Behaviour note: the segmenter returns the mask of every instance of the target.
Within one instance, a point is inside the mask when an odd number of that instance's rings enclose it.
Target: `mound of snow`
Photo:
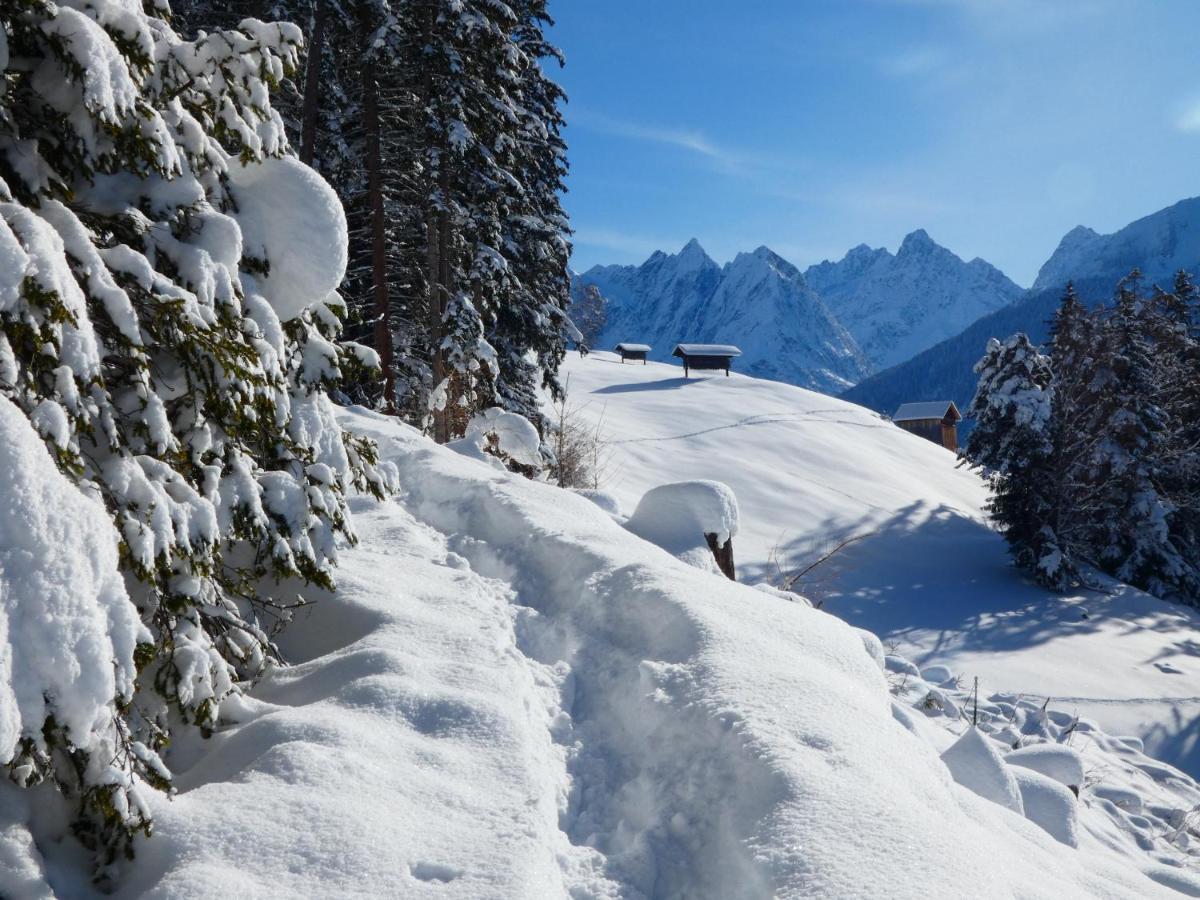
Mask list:
[[[1074,794],[1055,780],[1032,770],[1016,768],[1012,773],[1018,786],[1025,816],[1060,842],[1071,847],[1079,847],[1078,803]]]
[[[267,299],[282,322],[293,318],[308,308],[327,299],[343,280],[347,264],[348,231],[342,204],[330,185],[313,169],[288,156],[244,165],[232,161],[227,172],[236,209],[233,215],[241,229],[244,252],[248,256],[272,261],[268,275],[254,278],[257,290]]]
[[[623,521],[625,517],[622,511],[619,500],[612,494],[606,491],[587,489],[573,489],[573,492],[588,499],[618,521]]]
[[[660,485],[646,492],[639,502],[633,514],[624,524],[629,531],[699,568],[711,569],[714,564],[705,536],[709,534],[715,535],[717,545],[723,545],[737,534],[739,522],[738,504],[733,492],[727,485],[715,481],[699,480]]]
[[[969,728],[941,757],[956,782],[984,798],[1015,812],[1024,814],[1020,789],[1014,775],[1006,768],[995,744],[975,728]]]
[[[43,443],[19,409],[0,394],[0,566],[0,764],[12,761],[23,738],[29,738],[45,751],[41,728],[49,715],[66,728],[72,742],[91,755],[99,773],[109,766],[115,784],[125,780],[114,758],[119,754],[114,721],[114,699],[130,697],[135,674],[134,653],[138,639],[149,640],[118,572],[118,536],[101,504],[87,497],[56,468]]]
[[[1070,747],[1052,743],[1038,743],[1019,748],[1006,755],[1004,759],[1007,764],[1035,771],[1053,779],[1060,784],[1078,791],[1084,782],[1084,764],[1079,752]]]

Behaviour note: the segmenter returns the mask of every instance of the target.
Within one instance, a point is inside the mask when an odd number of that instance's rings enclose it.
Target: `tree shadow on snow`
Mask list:
[[[841,570],[825,596],[824,609],[855,625],[876,632],[881,638],[907,640],[926,649],[913,660],[919,664],[937,659],[946,645],[961,651],[1010,651],[1036,646],[1066,635],[1112,629],[1115,618],[1129,631],[1149,629],[1178,636],[1181,629],[1200,635],[1200,617],[1193,611],[1115,583],[1110,594],[1084,590],[1060,597],[1038,586],[1014,568],[1002,538],[990,528],[947,505],[933,508],[917,501],[879,527],[866,521],[849,525],[828,523],[831,538],[874,532],[846,548],[830,562]],[[782,559],[811,550],[811,539],[806,537],[779,548]],[[746,573],[769,580],[770,572]]]

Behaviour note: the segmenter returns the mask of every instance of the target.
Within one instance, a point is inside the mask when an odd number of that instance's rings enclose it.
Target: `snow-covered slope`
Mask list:
[[[623,340],[652,344],[651,359],[668,360],[674,345],[681,342],[737,344],[744,353],[736,364],[738,369],[824,391],[838,391],[860,380],[869,368],[853,339],[833,318],[796,268],[763,246],[719,268],[693,239],[676,255],[657,252],[640,266],[594,267],[579,277],[583,282],[597,285],[608,300],[608,320],[601,336],[601,346],[608,348]]]
[[[169,751],[180,794],[154,798],[158,834],[140,845],[117,890],[118,897],[259,897],[752,898],[1165,897],[1164,877],[1189,884],[1187,871],[1143,863],[1086,832],[1073,851],[1031,821],[955,784],[924,724],[891,701],[877,645],[833,616],[693,568],[631,534],[590,501],[459,456],[380,416],[350,412],[345,424],[380,440],[381,455],[399,467],[405,492],[393,502],[355,504],[361,544],[343,555],[339,588],[290,631],[284,648],[299,664],[269,674],[239,714],[209,741],[184,741]],[[45,823],[33,818],[39,849],[57,863]],[[27,826],[17,821],[0,838],[0,851],[31,846],[11,839]],[[88,896],[85,888],[58,882],[65,896]],[[832,421],[812,408],[813,422]]]
[[[1038,291],[1062,288],[1068,281],[1102,277],[1114,283],[1137,266],[1150,281],[1168,281],[1180,268],[1194,273],[1200,270],[1200,198],[1189,198],[1140,219],[1109,235],[1103,235],[1081,225],[1066,234],[1055,251],[1042,267],[1031,290]]]
[[[1057,598],[1024,581],[1010,564],[1004,543],[984,522],[985,486],[943,449],[903,431],[861,407],[790,386],[741,376],[682,379],[680,369],[664,366],[619,366],[606,354],[567,362],[573,401],[584,417],[600,419],[613,442],[608,487],[628,513],[646,489],[665,481],[714,478],[733,487],[742,513],[734,551],[742,579],[769,581],[809,561],[842,537],[868,535],[801,583],[801,589],[824,599],[826,609],[876,633],[922,665],[938,662],[967,677],[980,676],[982,690],[1052,697],[1055,707],[1091,716],[1112,733],[1138,735],[1149,751],[1200,775],[1200,694],[1194,682],[1200,671],[1200,615],[1116,584],[1109,595],[1089,594]]]
[[[1015,301],[1024,291],[993,266],[979,258],[966,262],[932,240],[924,230],[916,230],[905,238],[896,254],[862,245],[853,249],[839,262],[825,261],[804,271],[805,278],[840,322],[853,335],[875,370],[888,368],[964,330],[970,323]]]

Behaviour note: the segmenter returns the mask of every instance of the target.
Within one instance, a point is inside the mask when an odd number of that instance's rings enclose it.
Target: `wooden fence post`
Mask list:
[[[705,538],[721,572],[731,580],[736,581],[736,576],[732,544],[732,538],[726,540],[724,544],[718,545],[716,533],[706,533]]]

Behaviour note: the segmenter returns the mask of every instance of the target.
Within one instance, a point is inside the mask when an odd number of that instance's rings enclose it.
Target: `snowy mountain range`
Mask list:
[[[608,300],[607,321],[599,345],[607,347],[621,341],[643,341],[652,345],[651,359],[668,360],[675,344],[681,341],[735,343],[744,351],[737,368],[762,376],[828,392],[844,389],[862,379],[872,368],[856,343],[807,284],[799,270],[766,247],[740,254],[723,268],[713,261],[694,238],[676,254],[656,252],[641,266],[596,266],[579,277],[583,283],[595,284]]]
[[[1112,234],[1102,235],[1085,226],[1078,226],[1066,234],[1050,258],[1042,267],[1031,289],[1033,293],[1063,287],[1067,281],[1103,277],[1114,281],[1129,273],[1135,266],[1140,269],[1149,281],[1168,281],[1182,268],[1195,274],[1200,266],[1200,198],[1190,198],[1135,221]]]
[[[849,251],[840,262],[825,261],[806,270],[804,278],[838,320],[853,335],[875,370],[890,367],[957,333],[981,317],[1011,304],[1024,292],[996,267],[979,258],[966,262],[931,239],[922,228],[906,236],[895,256],[884,248],[873,249],[863,244]]]
[[[675,255],[657,251],[642,266],[596,266],[576,278],[578,284],[595,284],[608,300],[608,321],[600,336],[601,347],[624,341],[642,341],[655,345],[650,358],[666,360],[677,341],[735,343],[745,352],[737,368],[753,374],[827,392],[846,389],[873,372],[895,364],[960,331],[975,320],[1016,300],[1023,290],[983,259],[965,262],[918,229],[904,239],[896,255],[883,248],[855,247],[839,262],[826,261],[803,272],[766,247],[740,254],[723,268],[712,260],[694,238]]]
[[[1148,283],[1167,287],[1178,269],[1200,273],[1200,198],[1190,198],[1142,218],[1111,234],[1102,235],[1083,225],[1070,230],[1042,268],[1031,290],[1016,302],[982,317],[959,333],[886,370],[875,373],[841,395],[846,399],[889,414],[904,400],[942,398],[952,399],[961,406],[970,402],[977,380],[971,368],[982,354],[988,339],[1024,332],[1037,343],[1048,338],[1048,325],[1067,282],[1072,280],[1080,296],[1091,306],[1109,302],[1118,281],[1136,267],[1142,271]]]

